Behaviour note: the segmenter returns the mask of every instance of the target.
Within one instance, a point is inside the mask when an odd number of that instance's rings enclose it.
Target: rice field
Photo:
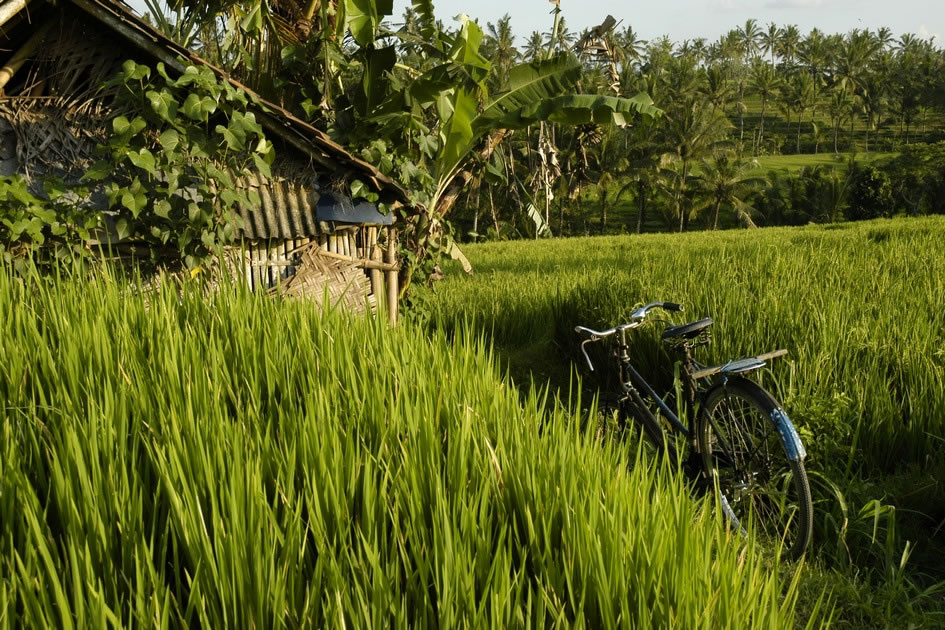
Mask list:
[[[818,627],[829,622],[829,602],[816,591],[800,599],[804,565],[780,566],[770,552],[725,532],[709,502],[694,502],[666,468],[633,465],[641,455],[634,443],[601,443],[581,432],[578,414],[533,392],[523,395],[504,378],[482,336],[429,331],[409,322],[393,330],[382,323],[252,295],[234,286],[207,299],[200,290],[166,288],[143,299],[130,285],[106,275],[23,281],[4,269],[0,279],[0,573],[0,628],[145,627],[603,627],[753,628]],[[526,334],[527,326],[501,315],[506,336]],[[602,300],[599,321],[614,314],[616,297]],[[501,255],[498,247],[474,252],[480,260]],[[513,309],[526,309],[505,281]]]
[[[680,322],[711,316],[715,321],[713,342],[702,357],[715,362],[777,348],[789,349],[788,359],[771,364],[774,378],[766,381],[785,403],[812,448],[807,450],[847,473],[862,470],[880,474],[910,466],[935,467],[945,463],[945,256],[945,217],[711,233],[615,236],[471,245],[463,249],[476,268],[472,277],[453,272],[437,291],[434,326],[448,330],[469,324],[493,338],[521,381],[529,373],[564,381],[572,368],[580,368],[574,324],[605,328],[624,321],[634,307],[654,299],[685,303],[688,311],[674,318]],[[655,328],[639,335],[634,350],[642,365],[656,372],[664,362]]]

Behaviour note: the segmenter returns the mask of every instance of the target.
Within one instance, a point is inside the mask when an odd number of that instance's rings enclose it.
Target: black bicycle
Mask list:
[[[714,366],[703,365],[692,356],[694,348],[710,343],[712,318],[665,327],[661,337],[681,359],[681,392],[685,399],[679,416],[632,365],[626,331],[645,325],[654,308],[679,313],[684,307],[670,302],[653,302],[633,311],[629,322],[601,332],[578,325],[574,330],[584,337],[580,348],[591,370],[595,370],[585,346],[616,335],[614,358],[620,385],[616,398],[616,419],[623,426],[632,418],[659,452],[679,463],[679,441],[684,443],[689,452],[682,463],[690,475],[717,490],[723,512],[742,534],[751,529],[770,541],[780,542],[789,557],[797,559],[805,552],[811,540],[813,515],[810,488],[803,461],[807,454],[797,432],[784,409],[771,394],[747,376],[788,351],[783,349]]]

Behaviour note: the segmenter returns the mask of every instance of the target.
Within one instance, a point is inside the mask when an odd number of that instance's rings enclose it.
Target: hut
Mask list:
[[[261,206],[242,211],[242,243],[232,268],[255,289],[276,290],[295,296],[328,294],[355,309],[372,308],[383,302],[393,322],[397,315],[397,234],[392,212],[384,216],[373,204],[353,201],[339,191],[338,181],[361,180],[392,209],[408,203],[405,191],[367,162],[355,157],[321,131],[277,105],[256,96],[255,115],[279,155],[270,176],[253,175],[248,183],[258,191]],[[100,87],[118,72],[127,58],[149,66],[161,61],[171,72],[183,72],[187,65],[206,66],[218,76],[252,94],[250,90],[195,54],[160,33],[118,0],[6,0],[0,4],[0,166],[0,175],[21,174],[31,182],[48,173],[75,179],[91,165],[95,149],[105,137],[110,100]]]

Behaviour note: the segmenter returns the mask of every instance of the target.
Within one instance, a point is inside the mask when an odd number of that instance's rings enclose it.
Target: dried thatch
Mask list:
[[[368,309],[376,313],[376,298],[371,289],[371,283],[360,267],[358,261],[330,257],[316,247],[307,247],[301,254],[301,263],[297,272],[284,283],[272,290],[284,296],[299,298],[313,298],[317,301],[327,298],[332,306],[340,306],[355,313],[361,313]]]
[[[89,41],[104,37],[86,22],[67,20],[68,14],[64,13],[55,18],[34,60],[24,78],[17,77],[17,96],[0,99],[0,117],[6,121],[15,139],[16,169],[30,179],[47,174],[56,174],[70,179],[83,172],[92,162],[96,146],[106,138],[104,123],[112,113],[107,105],[112,100],[101,86],[121,68],[121,56],[100,46],[88,46]]]

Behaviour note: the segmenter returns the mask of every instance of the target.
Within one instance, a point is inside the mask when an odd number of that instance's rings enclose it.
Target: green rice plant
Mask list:
[[[427,332],[411,323],[397,328],[300,303],[273,300],[227,286],[208,297],[200,287],[168,285],[143,297],[137,286],[101,273],[41,281],[19,278],[6,269],[0,275],[0,543],[0,627],[206,627],[545,626],[728,628],[822,626],[829,620],[825,599],[795,613],[805,567],[788,567],[725,529],[710,504],[693,502],[671,469],[635,465],[642,456],[635,443],[601,442],[581,431],[578,415],[534,389],[521,394],[500,374],[485,339],[473,330]]]
[[[634,306],[656,298],[684,302],[688,318],[714,317],[714,340],[704,357],[712,362],[784,346],[791,352],[787,360],[771,365],[775,378],[765,381],[787,405],[815,456],[846,475],[852,471],[893,471],[905,465],[941,465],[941,450],[934,446],[945,436],[945,323],[940,309],[945,300],[945,221],[938,217],[830,225],[712,233],[602,237],[473,245],[465,250],[477,269],[471,278],[453,273],[439,290],[433,325],[451,331],[460,319],[489,334],[503,352],[511,356],[539,341],[553,348],[544,358],[574,359],[573,325],[608,326],[625,319]],[[643,365],[655,369],[665,363],[655,330],[635,336],[634,351]]]

